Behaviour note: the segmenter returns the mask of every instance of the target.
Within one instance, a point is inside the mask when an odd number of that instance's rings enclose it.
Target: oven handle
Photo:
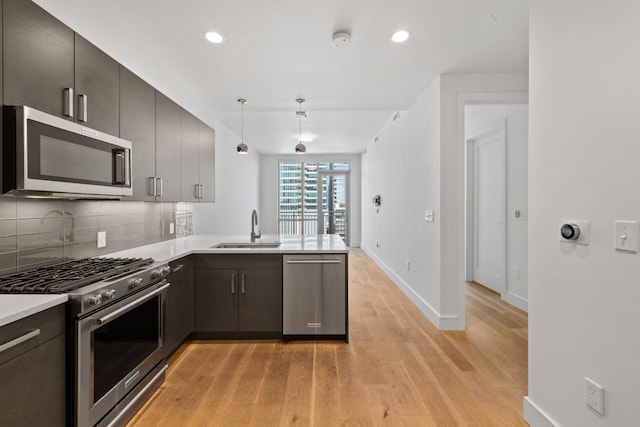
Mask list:
[[[136,300],[96,320],[97,326],[107,322],[112,319],[118,317],[121,313],[125,312],[138,305],[152,298],[166,290],[171,285],[168,283],[163,286]]]

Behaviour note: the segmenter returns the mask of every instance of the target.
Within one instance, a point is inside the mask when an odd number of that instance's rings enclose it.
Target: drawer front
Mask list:
[[[11,323],[0,328],[0,347],[5,346],[4,350],[0,352],[0,364],[28,351],[33,348],[59,335],[64,334],[65,316],[65,307],[64,304],[43,311]]]
[[[244,254],[240,255],[230,254],[200,254],[196,256],[196,269],[211,268],[275,268],[282,269],[282,255],[278,254]]]
[[[2,387],[0,387],[0,426],[25,427],[39,426],[62,427],[66,426],[65,359],[65,340],[63,335],[60,335],[10,360],[0,364],[0,378],[2,378]]]

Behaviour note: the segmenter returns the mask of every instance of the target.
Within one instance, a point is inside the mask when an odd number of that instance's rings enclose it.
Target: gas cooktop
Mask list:
[[[76,290],[86,285],[101,281],[123,274],[129,273],[155,262],[150,258],[83,258],[85,259],[72,260],[58,264],[51,265],[0,277],[0,293],[27,293],[36,294],[47,293],[64,293]]]

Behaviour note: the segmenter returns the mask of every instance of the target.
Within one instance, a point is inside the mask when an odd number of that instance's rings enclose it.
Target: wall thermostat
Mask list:
[[[379,207],[381,204],[381,195],[375,195],[373,198],[373,202],[374,206],[375,206]]]
[[[588,245],[590,240],[589,235],[589,222],[584,220],[579,220],[561,219],[559,224],[560,234],[560,241],[569,244]]]
[[[578,240],[580,234],[580,230],[579,226],[573,223],[566,223],[561,225],[560,231],[561,235],[564,239],[571,240]]]

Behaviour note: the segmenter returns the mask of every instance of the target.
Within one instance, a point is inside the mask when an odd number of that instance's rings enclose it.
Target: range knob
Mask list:
[[[86,298],[89,305],[93,306],[98,305],[102,302],[102,295],[91,295]]]
[[[142,278],[134,278],[136,279],[131,279],[129,282],[129,288],[132,289],[142,286],[143,280]]]
[[[106,302],[106,300],[110,300],[114,298],[116,294],[116,290],[114,289],[110,289],[102,292],[102,297]]]
[[[151,279],[153,280],[163,278],[167,276],[170,272],[171,270],[169,266],[165,266],[155,270],[151,273]]]

